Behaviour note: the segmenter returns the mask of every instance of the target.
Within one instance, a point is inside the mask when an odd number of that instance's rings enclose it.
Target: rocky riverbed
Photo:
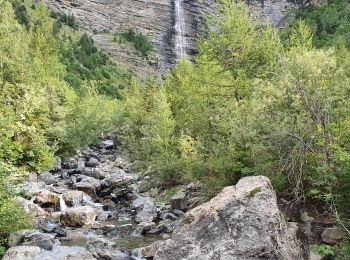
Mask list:
[[[34,260],[39,259],[52,260],[79,259],[136,260],[145,259],[168,260],[218,259],[222,260],[285,259],[309,259],[309,242],[313,236],[295,220],[283,216],[279,209],[275,193],[268,178],[261,176],[246,177],[240,180],[235,186],[227,187],[219,194],[207,203],[200,205],[200,193],[201,185],[198,181],[185,186],[180,186],[167,195],[152,183],[149,171],[139,174],[132,172],[132,165],[120,155],[115,148],[112,140],[105,140],[100,143],[81,150],[74,156],[65,162],[58,162],[52,171],[39,174],[29,174],[28,179],[18,189],[17,201],[27,212],[33,214],[35,221],[34,229],[21,231],[11,234],[9,241],[10,247],[3,260]],[[332,225],[322,231],[322,242],[333,244],[341,240],[344,234]]]
[[[104,140],[101,144],[83,149],[65,163],[58,162],[54,170],[37,175],[31,174],[28,180],[18,188],[23,197],[17,197],[18,201],[27,212],[32,212],[35,216],[35,229],[18,232],[12,235],[9,243],[11,247],[4,259],[53,259],[142,259],[141,249],[156,241],[170,238],[172,232],[179,224],[180,219],[187,207],[185,193],[179,193],[172,201],[172,205],[165,203],[155,203],[154,199],[150,197],[146,187],[147,174],[141,176],[131,172],[129,163],[120,156],[114,148],[112,140]]]

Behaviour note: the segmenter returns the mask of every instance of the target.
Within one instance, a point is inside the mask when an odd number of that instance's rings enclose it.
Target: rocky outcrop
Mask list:
[[[176,60],[175,45],[175,0],[169,0],[68,0],[64,1],[44,0],[53,9],[68,14],[73,14],[85,30],[87,30],[97,43],[104,49],[112,55],[117,62],[123,64],[144,78],[158,72],[163,72],[175,64]],[[182,6],[184,10],[185,30],[185,40],[187,43],[187,53],[190,58],[196,53],[195,40],[201,24],[205,15],[214,11],[214,0],[182,0]],[[294,12],[300,5],[301,1],[279,0],[248,0],[247,3],[250,7],[252,11],[256,12],[259,19],[262,23],[266,22],[270,22],[273,26],[280,27],[293,16]],[[123,32],[131,28],[142,33],[148,37],[152,42],[156,51],[155,57],[151,59],[146,59],[136,55],[133,48],[113,42],[113,38],[112,34],[116,32]]]
[[[303,249],[303,243],[297,239],[297,229],[294,224],[290,224],[284,221],[277,206],[277,200],[268,178],[262,176],[242,178],[236,186],[227,187],[217,196],[210,201],[188,212],[183,219],[184,225],[175,231],[172,238],[160,244],[155,256],[155,260],[217,259],[226,260],[233,259],[237,260],[262,259],[307,259],[307,248]]]

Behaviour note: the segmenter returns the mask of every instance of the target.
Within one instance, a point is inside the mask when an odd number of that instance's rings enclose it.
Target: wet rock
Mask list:
[[[117,197],[123,196],[132,191],[132,187],[131,186],[135,181],[135,176],[131,175],[123,174],[115,174],[110,177],[106,179],[101,182],[101,186],[103,190],[101,193],[102,196],[106,195],[110,195],[110,193],[113,198],[119,198]]]
[[[92,177],[96,179],[102,180],[108,177],[109,174],[107,172],[100,170],[102,169],[96,168],[93,169],[89,168],[85,168],[82,172],[82,174],[87,176]]]
[[[156,206],[151,198],[145,197],[141,197],[141,196],[134,200],[132,204],[132,208],[136,209],[137,214],[136,215],[135,219],[137,223],[144,222],[152,222],[157,216],[157,211]]]
[[[96,167],[100,165],[100,162],[95,158],[91,157],[88,161],[85,162],[85,166],[88,167]]]
[[[276,260],[283,259],[308,259],[309,250],[306,242],[298,240],[295,228],[290,229],[282,217],[278,208],[275,194],[268,178],[261,176],[242,178],[235,186],[227,187],[218,195],[208,202],[188,212],[184,218],[183,226],[176,230],[171,239],[161,242],[155,256],[154,260],[197,259],[205,260],[214,259],[219,255],[221,260],[241,260],[266,259]]]
[[[55,184],[56,183],[56,179],[55,178],[52,174],[53,173],[48,172],[44,172],[39,175],[38,176],[38,181],[44,182],[47,185]]]
[[[70,190],[63,193],[63,198],[66,204],[71,207],[79,206],[83,201],[84,196],[84,192],[83,191],[75,190]]]
[[[173,209],[184,210],[186,210],[188,208],[186,196],[187,195],[183,192],[179,192],[173,196],[170,201],[172,210]]]
[[[88,251],[95,257],[99,259],[105,259],[110,260],[112,259],[113,247],[116,244],[104,238],[96,238],[89,241],[88,242],[86,246],[87,251]]]
[[[332,228],[328,228],[324,229],[321,235],[322,241],[326,243],[334,245],[335,244],[343,239],[345,235],[344,231],[338,228],[334,227]]]
[[[93,177],[83,176],[81,180],[73,186],[76,188],[76,189],[84,192],[90,196],[95,199],[97,198],[97,194],[100,190],[101,186],[99,181]]]
[[[61,225],[58,223],[53,222],[47,219],[41,219],[38,223],[37,228],[38,228],[43,231],[48,233],[53,232]]]
[[[149,191],[152,187],[152,183],[150,181],[146,180],[142,180],[140,184],[139,185],[139,192],[142,193]]]
[[[97,211],[93,208],[89,206],[78,206],[80,207],[71,208],[69,209],[61,215],[61,223],[66,226],[75,227],[80,227],[93,224],[97,216]]]
[[[36,258],[40,253],[40,248],[36,246],[17,246],[9,249],[6,253],[3,258],[3,260],[32,260]]]

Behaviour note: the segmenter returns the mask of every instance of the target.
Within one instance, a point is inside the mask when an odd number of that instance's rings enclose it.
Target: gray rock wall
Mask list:
[[[98,44],[108,52],[119,62],[125,65],[132,70],[137,72],[140,76],[145,77],[159,72],[163,72],[175,64],[174,41],[174,4],[173,0],[55,0],[45,0],[49,7],[60,12],[74,15],[84,29],[90,33]],[[187,41],[189,46],[187,51],[190,57],[194,55],[196,51],[195,44],[195,39],[201,23],[206,14],[214,11],[214,0],[184,0],[183,5],[185,10],[186,30]],[[260,1],[254,0],[247,2],[253,11],[257,12],[259,19],[263,22],[269,21],[274,26],[281,26],[286,16],[288,17],[299,5],[289,0],[272,0]],[[156,53],[155,57],[148,59],[142,58],[135,54],[132,48],[128,48],[124,46],[120,46],[112,41],[112,33],[125,31],[131,28],[148,36],[155,46]],[[94,35],[93,32],[98,33]]]

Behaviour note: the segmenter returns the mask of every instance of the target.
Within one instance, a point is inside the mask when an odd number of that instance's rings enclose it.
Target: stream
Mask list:
[[[65,162],[58,162],[52,171],[39,174],[31,174],[28,180],[20,186],[19,192],[26,195],[16,199],[26,211],[35,214],[35,229],[17,232],[10,240],[10,246],[34,246],[40,248],[40,254],[30,259],[60,260],[65,259],[111,259],[115,260],[134,259],[145,259],[143,249],[155,242],[171,238],[172,231],[179,226],[180,218],[185,213],[181,210],[172,208],[168,203],[156,203],[150,194],[156,192],[150,188],[145,188],[149,178],[148,174],[139,175],[132,172],[130,163],[121,156],[115,148],[112,140],[108,139],[97,145],[84,148]],[[158,194],[153,194],[154,198]]]

